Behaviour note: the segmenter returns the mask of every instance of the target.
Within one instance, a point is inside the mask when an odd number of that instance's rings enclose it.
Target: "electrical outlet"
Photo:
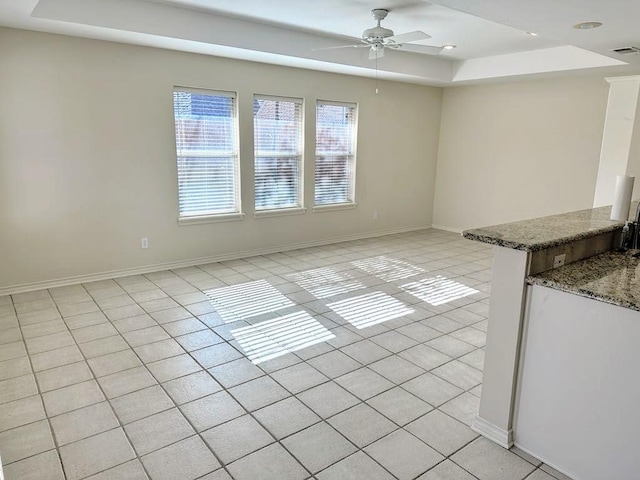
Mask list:
[[[377,211],[373,211],[372,217],[375,221],[378,217],[378,213]]]
[[[144,237],[145,238],[141,238],[141,242],[140,242],[142,250],[143,249],[147,249],[149,246],[148,238]]]
[[[554,257],[554,261],[553,268],[557,268],[562,266],[565,264],[566,254],[562,254]]]

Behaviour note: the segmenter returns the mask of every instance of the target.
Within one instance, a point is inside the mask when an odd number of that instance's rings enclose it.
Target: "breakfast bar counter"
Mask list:
[[[465,231],[463,237],[494,245],[493,273],[482,393],[479,412],[471,428],[506,448],[515,445],[576,480],[636,479],[640,468],[636,437],[640,424],[640,383],[635,380],[640,359],[640,261],[629,252],[615,253],[624,223],[610,220],[610,206]]]
[[[490,244],[523,251],[538,251],[592,237],[618,231],[622,228],[623,222],[610,221],[610,215],[611,207],[599,207],[601,208],[590,209],[538,218],[493,226],[468,230],[463,232],[463,236],[468,239]]]

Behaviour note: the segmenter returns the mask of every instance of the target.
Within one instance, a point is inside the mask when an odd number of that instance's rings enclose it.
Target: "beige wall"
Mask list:
[[[433,225],[458,230],[520,220],[592,207],[606,110],[608,85],[602,77],[549,80],[450,88],[444,90]]]
[[[374,80],[111,43],[0,28],[0,289],[17,285],[253,250],[430,225],[441,108],[442,89],[383,81],[376,96]],[[252,218],[252,95],[256,93],[302,97],[306,100],[306,206],[312,207],[314,106],[316,98],[359,102],[359,136],[356,192],[358,208],[353,210],[256,219]],[[243,221],[187,226],[177,225],[177,188],[171,88],[176,85],[237,91],[239,97],[243,209],[247,215]],[[139,238],[148,236],[151,248],[142,251]]]

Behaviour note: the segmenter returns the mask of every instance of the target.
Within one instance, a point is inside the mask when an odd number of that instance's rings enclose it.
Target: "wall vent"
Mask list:
[[[621,55],[631,55],[640,53],[640,48],[631,46],[629,47],[623,47],[614,49],[611,51]]]

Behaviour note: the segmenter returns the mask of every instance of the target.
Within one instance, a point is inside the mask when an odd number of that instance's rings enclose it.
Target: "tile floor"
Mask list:
[[[521,452],[505,450],[479,437],[468,427],[479,405],[491,275],[491,250],[450,233],[428,230],[141,275],[0,297],[0,449],[6,480],[92,479],[215,480],[395,479],[446,480],[551,480],[563,476]]]

